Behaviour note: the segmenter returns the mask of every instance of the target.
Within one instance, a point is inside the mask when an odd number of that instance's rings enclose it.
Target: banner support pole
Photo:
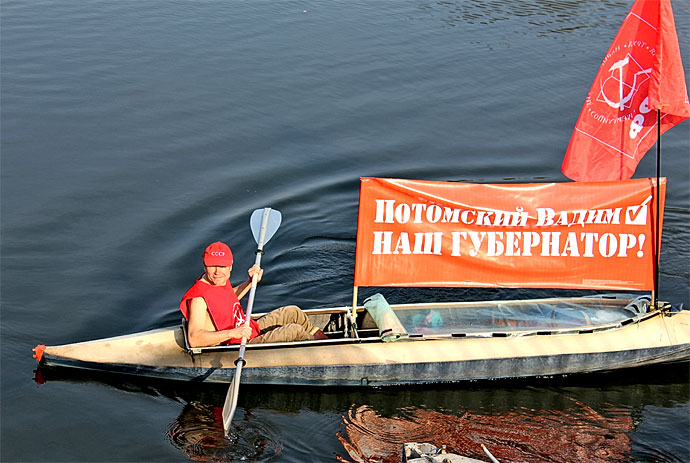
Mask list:
[[[657,308],[658,302],[659,278],[660,248],[660,238],[659,234],[660,230],[660,174],[661,150],[661,114],[660,109],[657,109],[657,139],[656,162],[656,193],[655,191],[656,201],[655,228],[654,255],[654,289],[652,293],[652,307]]]
[[[353,286],[353,300],[351,309],[348,315],[350,327],[352,331],[354,337],[358,337],[356,329],[356,312],[357,306],[358,290],[358,286]],[[347,331],[346,334],[347,337]]]

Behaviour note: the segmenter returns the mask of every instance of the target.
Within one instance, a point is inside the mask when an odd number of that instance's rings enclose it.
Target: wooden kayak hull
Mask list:
[[[383,342],[379,338],[341,339],[282,344],[248,345],[242,376],[242,384],[306,385],[311,386],[378,386],[453,382],[491,379],[554,376],[628,368],[690,359],[690,311],[682,310],[674,313],[655,312],[633,323],[593,330],[567,330],[552,332],[485,333],[434,338],[417,338],[395,342]],[[214,348],[193,354],[186,349],[183,328],[178,326],[100,340],[43,348],[37,353],[41,363],[50,366],[76,368],[186,381],[231,382],[239,349],[235,346]]]

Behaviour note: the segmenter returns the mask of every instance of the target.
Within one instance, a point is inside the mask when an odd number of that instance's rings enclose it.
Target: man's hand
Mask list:
[[[258,282],[256,283],[260,282],[263,275],[263,270],[258,264],[254,264],[248,271],[248,276],[251,281],[255,274]]]
[[[251,327],[248,323],[227,331],[229,332],[229,338],[238,338],[238,339],[243,337],[249,339],[251,335],[252,331]]]

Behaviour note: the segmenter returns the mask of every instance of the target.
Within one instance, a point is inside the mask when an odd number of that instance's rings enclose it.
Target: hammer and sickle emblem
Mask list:
[[[603,80],[601,84],[601,89],[600,96],[610,107],[619,109],[621,111],[626,110],[626,105],[633,97],[639,86],[642,82],[648,78],[651,72],[651,68],[639,70],[633,74],[633,80],[632,84],[626,84],[624,75],[625,67],[632,61],[629,54],[625,58],[614,63],[609,69],[612,75]],[[604,87],[605,83],[611,79],[618,80],[618,101],[613,100],[607,96]],[[644,76],[645,78],[638,82],[638,79]],[[616,70],[618,72],[616,77]],[[626,88],[628,91],[626,95]]]

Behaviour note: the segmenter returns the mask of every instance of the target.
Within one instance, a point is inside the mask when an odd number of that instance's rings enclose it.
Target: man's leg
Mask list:
[[[286,325],[277,327],[264,332],[262,329],[262,334],[248,341],[249,344],[262,343],[268,343],[287,342],[298,341],[313,340],[314,336],[308,333],[301,325],[295,323],[291,323]]]
[[[312,335],[320,329],[313,325],[309,320],[306,314],[296,305],[290,305],[276,309],[261,317],[257,321],[257,322],[262,333],[269,330],[273,330],[279,327],[291,324],[299,324],[308,334]]]

